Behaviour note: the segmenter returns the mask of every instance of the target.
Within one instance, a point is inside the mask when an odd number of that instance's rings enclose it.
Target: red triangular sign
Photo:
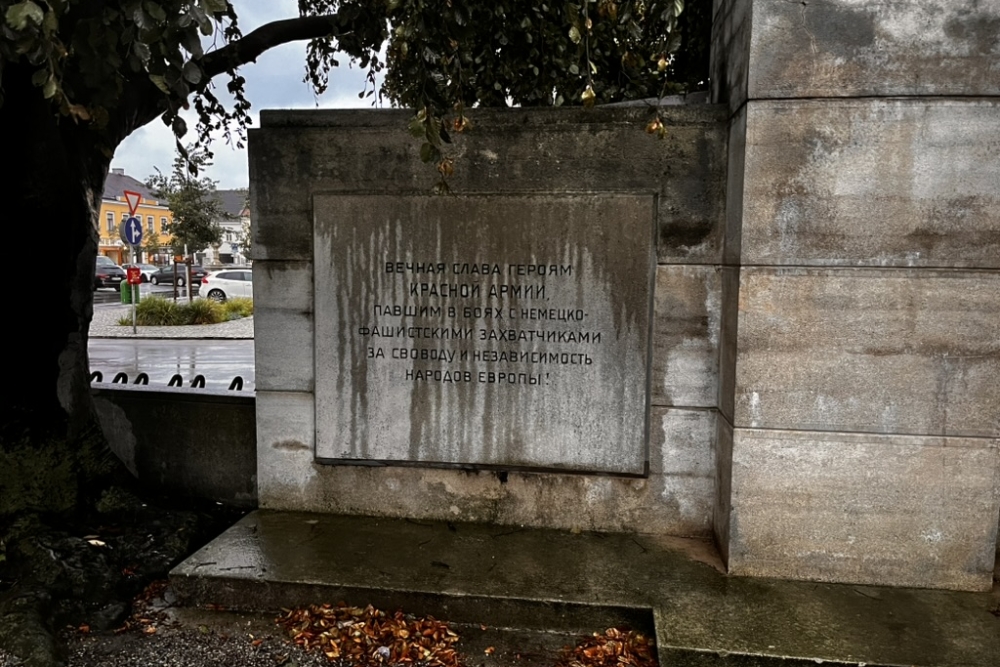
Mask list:
[[[140,203],[142,197],[140,193],[132,191],[125,190],[124,195],[129,208],[130,215],[134,215]]]

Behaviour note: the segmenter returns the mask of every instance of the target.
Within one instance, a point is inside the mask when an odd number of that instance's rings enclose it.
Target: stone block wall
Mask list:
[[[436,180],[432,167],[419,162],[418,145],[407,133],[408,112],[263,112],[261,129],[250,131],[250,159],[256,276],[255,323],[257,346],[258,490],[261,507],[609,531],[629,531],[705,537],[711,535],[715,493],[719,325],[726,180],[726,109],[720,105],[670,106],[661,112],[669,131],[663,142],[642,132],[651,115],[646,108],[478,111],[472,118],[475,130],[456,139],[456,173],[449,184],[455,195],[566,197],[635,194],[653,201],[656,264],[653,282],[648,442],[644,450],[645,470],[642,475],[594,474],[491,466],[331,465],[316,462],[316,363],[316,329],[317,277],[313,248],[316,217],[336,214],[317,211],[313,201],[335,202],[339,194],[386,197],[427,195]],[[607,442],[609,456],[636,443]],[[614,220],[608,220],[608,234],[614,234]]]
[[[795,3],[780,0],[716,0],[715,96],[730,105],[730,159],[722,318],[720,464],[715,526],[718,541],[732,573],[879,584],[975,589],[991,587],[1000,503],[1000,184],[1000,86],[997,32],[1000,5],[970,1],[887,3],[859,0]]]

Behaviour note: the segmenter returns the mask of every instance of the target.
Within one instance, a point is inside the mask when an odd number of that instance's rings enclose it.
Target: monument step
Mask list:
[[[989,612],[1000,606],[998,594],[886,588],[732,577],[725,575],[713,546],[703,541],[647,535],[579,533],[502,526],[280,512],[260,510],[250,514],[173,570],[170,582],[182,604],[267,612],[314,603],[345,603],[433,616],[451,622],[532,632],[589,633],[620,625],[656,635],[661,665],[695,667],[830,664],[945,667],[963,665],[1000,666],[1000,619]]]

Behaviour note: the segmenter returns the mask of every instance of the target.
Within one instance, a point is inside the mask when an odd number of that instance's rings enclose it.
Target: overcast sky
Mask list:
[[[282,45],[265,53],[257,61],[240,69],[240,73],[246,80],[246,95],[252,106],[253,127],[258,126],[260,109],[305,108],[371,108],[371,98],[359,99],[357,94],[364,89],[364,70],[349,68],[345,59],[341,59],[341,66],[330,72],[330,88],[322,97],[316,98],[307,84],[302,82],[304,72],[305,42]],[[155,167],[166,173],[170,171],[175,154],[173,134],[158,118],[134,133],[120,144],[111,167],[124,169],[126,174],[143,181],[156,172]],[[206,174],[217,182],[220,189],[244,188],[248,186],[248,175],[246,149],[238,150],[221,140],[213,142],[214,164]],[[254,0],[235,3],[240,19],[240,25],[244,34],[269,21],[297,16],[297,0]],[[225,100],[225,78],[217,77],[216,95]],[[192,138],[196,120],[192,114],[186,114]]]

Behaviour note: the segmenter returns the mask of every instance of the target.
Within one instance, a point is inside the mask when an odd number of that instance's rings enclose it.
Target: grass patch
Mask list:
[[[253,315],[253,300],[245,297],[236,297],[228,300],[222,304],[227,319],[236,319],[245,317],[249,317]]]

